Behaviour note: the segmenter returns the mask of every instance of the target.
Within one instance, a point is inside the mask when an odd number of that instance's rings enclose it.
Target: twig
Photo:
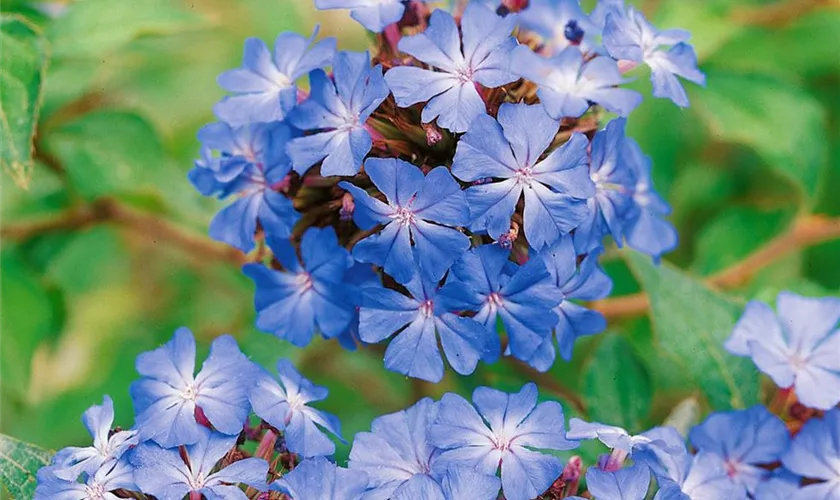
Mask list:
[[[508,364],[512,368],[531,381],[537,384],[540,389],[548,391],[557,396],[562,398],[574,407],[576,411],[580,414],[586,415],[586,407],[582,399],[571,390],[561,384],[551,374],[540,372],[523,362],[515,358],[507,356],[503,358]]]
[[[100,223],[113,223],[133,230],[143,239],[155,244],[159,241],[165,241],[199,258],[215,261],[221,260],[240,265],[246,262],[246,256],[234,248],[209,240],[204,237],[192,234],[181,228],[152,214],[136,210],[110,198],[103,198],[81,207],[58,215],[39,220],[0,227],[0,238],[14,240],[26,240],[43,233],[83,228]]]
[[[787,232],[777,237],[739,262],[707,278],[704,282],[710,287],[723,290],[736,288],[747,282],[756,274],[769,265],[801,249],[838,239],[840,239],[840,218],[831,218],[815,215],[811,215],[798,218]],[[608,320],[637,316],[646,312],[649,305],[648,297],[642,293],[630,295],[592,302],[591,306],[604,314]]]
[[[732,9],[731,19],[739,24],[770,27],[783,27],[814,11],[821,9],[837,9],[837,4],[835,0],[792,0],[785,2],[779,2],[773,5],[747,6],[739,6]]]

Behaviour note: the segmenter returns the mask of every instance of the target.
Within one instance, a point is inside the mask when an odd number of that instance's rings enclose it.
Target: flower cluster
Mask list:
[[[278,362],[276,378],[243,356],[232,337],[217,337],[199,372],[195,374],[195,341],[189,329],[179,329],[168,344],[137,357],[137,370],[142,377],[130,387],[136,414],[132,429],[111,429],[115,414],[110,397],[86,411],[82,419],[93,437],[93,446],[65,448],[56,454],[51,465],[39,471],[36,499],[63,498],[97,500],[127,497],[171,500],[287,498],[293,500],[496,500],[501,492],[507,500],[579,498],[583,477],[589,497],[598,500],[644,500],[655,481],[657,500],[836,498],[840,482],[840,416],[839,399],[816,401],[826,412],[807,409],[814,390],[810,371],[839,374],[835,347],[840,339],[840,299],[810,299],[783,292],[779,297],[780,321],[767,306],[751,303],[726,345],[746,344],[763,370],[766,356],[780,356],[781,344],[798,346],[771,366],[776,370],[793,370],[795,382],[785,381],[772,405],[713,413],[688,433],[691,454],[684,437],[673,427],[657,427],[637,436],[614,426],[571,418],[567,424],[560,403],[538,400],[537,386],[530,382],[513,394],[479,386],[469,400],[450,392],[437,401],[425,397],[407,409],[375,418],[369,431],[355,435],[346,469],[330,459],[341,436],[338,419],[309,405],[327,397],[327,390],[308,381],[286,359]],[[584,440],[598,440],[610,450],[584,472],[581,459],[574,456],[564,464],[554,452],[574,449]],[[432,320],[431,328],[446,328],[445,314]],[[769,334],[771,325],[778,327],[780,340]],[[837,385],[831,382],[820,389],[824,394]],[[796,336],[807,334],[813,345]]]
[[[596,263],[606,237],[657,258],[677,245],[676,231],[664,218],[671,210],[652,188],[650,160],[625,132],[627,117],[642,102],[640,93],[621,87],[631,81],[625,74],[643,62],[651,67],[655,95],[688,105],[678,77],[703,84],[686,32],[655,30],[640,12],[615,0],[603,0],[587,15],[576,0],[491,1],[453,2],[450,9],[435,9],[422,0],[315,0],[319,9],[348,9],[352,17],[377,35],[371,53],[337,51],[334,39],[283,33],[271,49],[257,38],[246,41],[242,67],[223,72],[217,82],[230,94],[213,108],[218,120],[199,131],[202,153],[188,177],[203,195],[234,200],[211,220],[210,235],[245,252],[258,251],[244,272],[256,282],[257,327],[303,348],[316,333],[349,347],[391,339],[384,359],[387,369],[436,383],[444,376],[444,357],[456,373],[471,374],[480,360],[491,364],[503,355],[513,356],[541,371],[548,370],[558,354],[568,361],[576,338],[605,330],[604,317],[578,303],[606,297],[612,284]],[[619,115],[599,130],[606,111]]]

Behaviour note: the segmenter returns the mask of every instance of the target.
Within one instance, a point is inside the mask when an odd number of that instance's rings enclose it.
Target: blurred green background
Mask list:
[[[2,370],[1,432],[53,449],[89,442],[79,415],[106,392],[117,402],[117,424],[131,426],[132,409],[127,387],[135,377],[134,356],[167,340],[177,326],[190,326],[206,350],[215,335],[233,333],[247,354],[269,367],[280,357],[290,357],[309,378],[330,388],[330,397],[319,406],[340,416],[347,439],[367,427],[374,416],[406,407],[419,397],[488,384],[504,389],[518,388],[526,379],[537,378],[544,396],[559,398],[570,412],[640,430],[668,419],[677,424],[697,419],[697,411],[729,403],[705,390],[704,361],[724,355],[714,341],[703,351],[680,352],[662,345],[668,335],[699,335],[696,325],[723,339],[746,299],[767,299],[784,287],[810,294],[836,294],[840,286],[840,244],[833,242],[791,253],[722,296],[712,295],[696,280],[731,266],[789,228],[804,213],[840,215],[840,7],[837,1],[650,0],[636,2],[660,28],[689,28],[709,82],[706,90],[689,86],[693,107],[682,111],[667,101],[648,98],[630,118],[630,132],[653,158],[655,184],[674,206],[672,220],[680,231],[681,245],[665,259],[685,271],[657,270],[611,249],[604,260],[618,296],[639,291],[638,276],[652,294],[658,278],[670,279],[665,295],[683,297],[682,307],[698,306],[694,314],[654,301],[655,333],[646,317],[613,320],[609,333],[579,342],[573,363],[558,362],[548,375],[539,376],[516,364],[483,365],[472,378],[448,374],[443,383],[432,387],[383,370],[380,351],[342,352],[336,344],[318,341],[303,351],[253,329],[252,284],[205,239],[207,224],[222,204],[199,196],[185,180],[198,146],[194,133],[212,118],[211,107],[224,93],[214,84],[217,73],[240,64],[242,41],[251,35],[270,41],[284,29],[309,33],[316,22],[345,49],[364,50],[369,38],[344,12],[316,13],[308,0],[91,0],[36,4],[3,0],[3,106],[14,96],[9,78],[28,75],[31,90],[46,63],[32,167],[3,164],[18,180],[31,178],[25,191],[4,173],[2,181]],[[635,87],[649,95],[648,73],[637,69]],[[129,215],[108,219],[114,199]]]

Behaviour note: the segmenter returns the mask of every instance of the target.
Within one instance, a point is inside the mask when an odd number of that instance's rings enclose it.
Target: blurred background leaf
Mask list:
[[[603,265],[615,282],[614,294],[632,302],[645,290],[652,298],[652,321],[642,313],[610,315],[610,333],[581,339],[569,364],[559,360],[545,375],[513,362],[482,365],[471,378],[448,373],[440,385],[423,384],[384,370],[381,351],[371,348],[350,354],[329,341],[316,341],[304,351],[254,329],[253,285],[223,249],[205,243],[208,222],[221,205],[198,195],[185,180],[197,151],[196,130],[213,119],[211,107],[223,94],[214,81],[219,72],[240,65],[243,40],[253,35],[269,41],[285,29],[307,34],[320,22],[322,35],[338,36],[342,49],[365,50],[370,38],[343,12],[315,12],[308,0],[90,0],[45,2],[3,1],[0,111],[20,126],[0,128],[3,169],[30,183],[27,192],[2,179],[2,295],[0,431],[51,449],[89,442],[80,414],[107,393],[115,399],[118,425],[130,426],[133,413],[128,393],[137,354],[165,342],[179,325],[193,328],[204,354],[215,335],[233,332],[247,355],[271,370],[280,357],[290,357],[306,376],[331,389],[321,408],[341,416],[345,438],[368,428],[373,417],[405,407],[422,397],[454,391],[467,395],[480,384],[515,391],[527,380],[537,381],[543,398],[560,399],[567,414],[642,429],[668,420],[684,427],[710,409],[747,405],[759,398],[757,375],[750,365],[725,353],[720,346],[747,299],[770,300],[782,288],[809,294],[836,294],[840,288],[840,242],[824,240],[811,248],[795,247],[742,281],[713,292],[703,280],[727,270],[794,229],[809,213],[840,217],[840,58],[840,12],[833,2],[806,0],[649,0],[636,2],[661,28],[688,27],[710,81],[705,89],[689,86],[693,107],[686,111],[651,96],[647,72],[637,68],[633,85],[648,97],[629,119],[628,129],[654,161],[654,183],[672,205],[682,244],[657,268],[638,256],[610,248]],[[577,451],[592,460],[603,450],[594,445]],[[344,461],[350,447],[341,444],[337,458]],[[43,82],[42,108],[35,118]]]

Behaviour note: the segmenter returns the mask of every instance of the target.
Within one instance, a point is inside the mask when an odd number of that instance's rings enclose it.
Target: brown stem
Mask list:
[[[134,231],[139,237],[152,244],[167,242],[203,260],[224,261],[239,265],[246,262],[245,255],[233,248],[191,233],[155,215],[134,209],[110,198],[102,198],[92,203],[55,216],[22,223],[0,226],[0,238],[10,240],[26,240],[43,233],[65,230],[85,228],[100,223],[113,223]]]
[[[727,268],[707,278],[704,282],[712,288],[723,290],[736,288],[747,282],[760,271],[775,262],[801,249],[838,239],[840,239],[840,218],[830,218],[818,215],[809,215],[798,218],[787,232],[777,237],[742,260]],[[649,304],[647,296],[641,293],[592,302],[591,307],[601,312],[609,319],[617,319],[641,315],[647,311]]]
[[[563,399],[573,406],[578,413],[586,416],[586,408],[582,399],[573,391],[559,383],[553,376],[548,373],[543,373],[536,370],[524,362],[512,357],[503,357],[510,367],[536,384],[542,390],[546,390]]]

